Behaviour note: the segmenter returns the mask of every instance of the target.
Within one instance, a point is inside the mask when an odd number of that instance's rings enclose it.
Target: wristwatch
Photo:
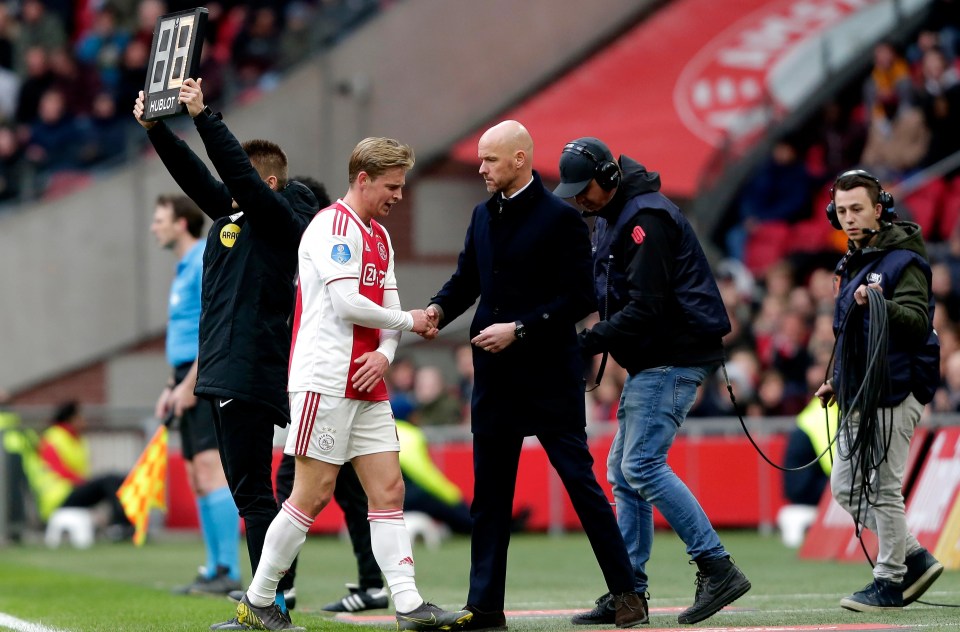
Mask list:
[[[521,321],[517,320],[515,323],[515,336],[518,340],[524,338],[526,334],[526,330],[524,325]]]

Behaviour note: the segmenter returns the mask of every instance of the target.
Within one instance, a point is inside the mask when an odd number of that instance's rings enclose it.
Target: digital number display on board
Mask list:
[[[144,90],[145,98],[143,120],[151,121],[176,115],[186,111],[184,106],[178,102],[179,88],[188,77],[197,77],[208,14],[208,9],[203,7],[160,16],[155,26]]]

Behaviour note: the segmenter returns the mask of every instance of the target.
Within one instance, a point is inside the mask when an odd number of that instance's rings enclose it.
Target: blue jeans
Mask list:
[[[650,557],[653,535],[653,505],[659,510],[684,543],[690,558],[704,560],[718,559],[727,555],[716,532],[695,497],[666,462],[668,451],[696,398],[697,388],[708,374],[708,367],[676,367],[666,366],[645,370],[627,378],[624,385],[617,414],[619,428],[608,457],[608,479],[612,486],[617,508],[618,524],[634,569],[636,590],[642,594],[648,587],[645,566]]]

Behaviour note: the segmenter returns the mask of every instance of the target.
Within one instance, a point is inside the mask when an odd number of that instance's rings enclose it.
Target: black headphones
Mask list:
[[[564,146],[562,153],[569,153],[582,155],[593,161],[595,165],[594,178],[602,189],[609,191],[615,188],[620,184],[621,178],[621,172],[619,167],[616,162],[608,160],[601,160],[584,145],[576,142],[571,142]]]
[[[830,201],[826,207],[826,215],[828,220],[833,227],[838,230],[843,229],[837,216],[837,212],[835,202],[835,190],[837,183],[842,178],[855,175],[869,179],[875,182],[879,190],[878,201],[882,208],[880,220],[890,222],[897,218],[895,211],[895,202],[893,196],[888,192],[884,190],[878,178],[863,170],[857,169],[844,172],[837,176],[833,185],[830,190]]]

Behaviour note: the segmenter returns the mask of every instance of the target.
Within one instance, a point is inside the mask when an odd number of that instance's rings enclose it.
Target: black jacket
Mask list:
[[[472,395],[472,432],[525,434],[529,435],[585,427],[583,364],[576,340],[576,324],[596,309],[591,280],[591,259],[588,229],[576,210],[544,188],[538,173],[531,184],[514,199],[503,200],[499,193],[475,207],[455,273],[431,301],[443,309],[443,327],[480,299],[470,330],[471,339],[490,324],[523,321],[527,335],[496,354],[472,347],[475,373]]]
[[[611,201],[598,212],[594,231],[595,283],[602,321],[581,335],[581,344],[588,353],[610,352],[613,358],[631,374],[658,366],[700,366],[718,363],[723,359],[722,336],[730,331],[730,323],[712,272],[692,227],[672,202],[660,193],[660,177],[625,155],[620,157],[623,181]]]
[[[305,185],[291,180],[280,192],[272,191],[254,169],[241,146],[218,115],[201,114],[193,119],[208,154],[223,182],[218,181],[191,149],[161,121],[147,132],[156,151],[182,190],[213,220],[204,255],[197,394],[256,402],[279,410],[281,420],[290,419],[286,388],[291,336],[289,318],[294,307],[298,248],[301,236],[318,209],[318,201]],[[239,208],[231,208],[235,199]]]

